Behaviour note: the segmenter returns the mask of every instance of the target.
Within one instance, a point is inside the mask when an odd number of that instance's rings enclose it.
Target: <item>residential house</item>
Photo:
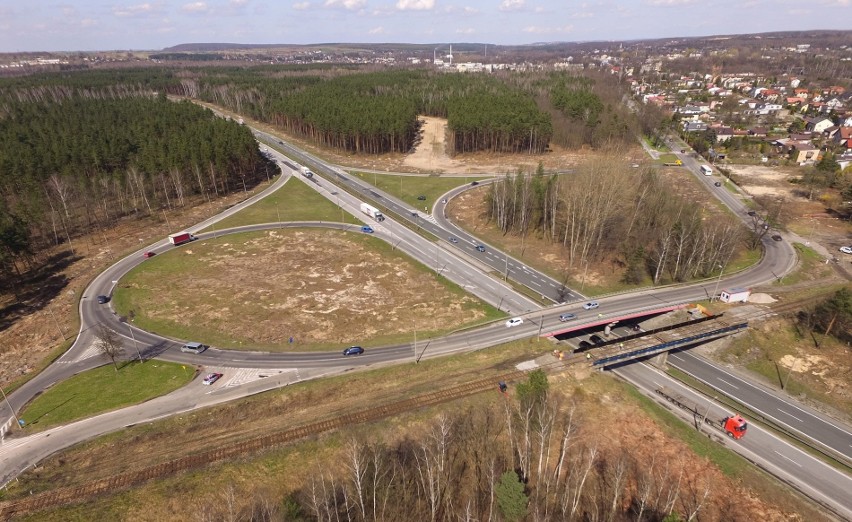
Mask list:
[[[793,160],[800,165],[814,164],[818,161],[820,150],[809,142],[793,142],[790,152]]]
[[[719,127],[715,129],[716,139],[717,143],[721,143],[729,141],[733,137],[734,133],[733,129],[729,127]]]
[[[852,127],[839,127],[832,137],[832,141],[835,145],[843,147],[849,150],[852,150]]]
[[[834,125],[833,121],[829,118],[825,117],[816,117],[810,118],[805,118],[806,125],[805,129],[814,133],[821,133],[830,127]]]
[[[803,99],[807,99],[809,96],[809,92],[807,88],[798,88],[794,89],[794,96]]]
[[[709,128],[706,123],[701,121],[686,121],[682,123],[684,124],[683,129],[686,132],[698,132],[705,131]]]
[[[839,165],[841,170],[843,170],[852,165],[852,150],[849,150],[840,155],[835,157],[835,159]]]
[[[763,127],[755,127],[748,130],[748,135],[754,137],[761,138],[765,138],[768,133],[767,129]]]

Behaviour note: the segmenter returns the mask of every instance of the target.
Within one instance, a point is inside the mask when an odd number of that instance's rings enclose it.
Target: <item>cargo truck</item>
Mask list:
[[[385,218],[381,212],[376,208],[366,203],[362,203],[360,207],[362,212],[369,216],[378,222],[382,222]]]
[[[170,243],[176,246],[192,241],[196,240],[197,237],[187,232],[180,232],[182,233],[173,234],[169,236]]]
[[[738,440],[745,436],[748,426],[744,418],[737,414],[726,416],[721,418],[709,416],[709,408],[704,414],[704,422],[720,431],[724,432],[730,437]],[[678,394],[664,387],[654,390],[668,401],[689,412],[696,418],[700,417],[702,414],[699,407],[690,403]]]

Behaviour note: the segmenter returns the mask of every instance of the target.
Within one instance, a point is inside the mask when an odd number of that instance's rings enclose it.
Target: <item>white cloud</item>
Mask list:
[[[590,12],[574,12],[576,13],[572,13],[570,17],[574,19],[577,19],[590,18],[594,17],[594,13]]]
[[[95,19],[89,18],[85,18],[80,20],[80,26],[84,28],[90,28],[95,27],[99,25],[99,21]]]
[[[435,0],[398,0],[395,7],[399,10],[432,10],[435,5]]]
[[[158,4],[145,3],[129,6],[113,7],[113,15],[121,17],[145,17],[158,15],[162,10],[162,6]]]
[[[293,9],[298,10],[306,10],[310,8],[311,7],[311,3],[306,1],[302,2],[296,3],[292,5]]]
[[[510,11],[519,10],[523,8],[525,4],[525,0],[502,0],[499,7],[500,11]]]
[[[190,13],[203,13],[208,11],[208,7],[206,3],[201,1],[185,4],[182,7],[182,11]]]
[[[229,0],[229,5],[233,7],[240,7],[244,6],[248,4],[248,0]]]
[[[523,32],[534,34],[549,34],[570,33],[573,29],[573,25],[567,25],[562,27],[550,27],[532,26],[528,26],[523,29]]]
[[[379,26],[368,31],[368,34],[374,35],[381,34],[385,34],[386,31],[385,31],[383,27]]]
[[[324,4],[325,7],[334,8],[341,8],[352,11],[361,9],[366,6],[366,0],[326,0]]]
[[[459,29],[455,30],[456,34],[462,34],[467,35],[474,34],[476,31],[472,28],[461,28],[463,29]]]

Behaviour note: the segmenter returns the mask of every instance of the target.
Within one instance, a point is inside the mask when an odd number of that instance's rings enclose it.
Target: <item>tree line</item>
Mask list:
[[[250,130],[189,102],[169,102],[162,91],[157,96],[141,84],[97,84],[98,74],[87,88],[79,78],[66,85],[53,80],[40,85],[31,78],[27,86],[19,80],[0,83],[0,266],[4,276],[14,275],[31,266],[35,258],[32,253],[49,246],[71,241],[76,235],[109,226],[123,217],[156,215],[162,210],[188,206],[195,197],[210,199],[248,188],[276,171],[276,166],[260,154]]]
[[[473,521],[563,520],[568,521],[670,521],[720,518],[723,512],[733,513],[740,501],[732,496],[719,503],[718,485],[709,474],[688,470],[680,456],[652,447],[657,441],[650,441],[647,451],[654,456],[645,460],[630,448],[602,444],[595,433],[601,428],[584,419],[573,404],[558,400],[549,392],[545,374],[539,369],[531,374],[528,382],[518,384],[517,393],[498,402],[436,417],[418,432],[394,441],[350,440],[330,462],[317,463],[314,470],[282,503],[260,491],[252,498],[225,491],[221,502],[205,502],[199,515],[203,520],[232,519],[271,520],[364,521],[370,520]]]
[[[564,249],[566,270],[581,271],[596,262],[616,256],[624,268],[624,281],[633,285],[650,280],[655,284],[670,281],[683,281],[712,275],[728,264],[745,240],[744,232],[734,219],[726,216],[705,221],[702,208],[672,193],[652,169],[640,171],[627,168],[623,163],[609,159],[600,159],[578,167],[568,175],[545,174],[541,165],[534,174],[519,171],[505,175],[503,180],[490,186],[487,196],[487,218],[503,232],[526,238],[529,233],[561,245]]]

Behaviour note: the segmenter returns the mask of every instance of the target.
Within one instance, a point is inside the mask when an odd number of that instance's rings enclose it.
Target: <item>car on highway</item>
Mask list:
[[[416,212],[412,212],[411,215],[414,218],[419,218],[419,214]]]
[[[586,310],[590,310],[595,309],[599,307],[599,303],[596,301],[591,301],[584,304],[583,303],[583,308]]]
[[[506,327],[512,327],[520,325],[523,323],[523,319],[519,317],[509,319],[506,323]]]
[[[190,353],[199,354],[206,350],[207,346],[201,343],[197,342],[188,342],[181,347],[181,351],[186,353]]]
[[[576,318],[576,315],[572,313],[564,313],[559,316],[559,321],[564,322],[572,320]]]
[[[110,298],[108,296],[104,295],[99,295],[98,294],[97,299],[98,304],[104,304],[108,302],[109,302]]]
[[[476,186],[480,183],[477,181],[472,181],[471,184],[471,186]]]
[[[148,251],[143,254],[144,259],[145,258],[150,258],[155,256],[156,254],[156,253],[152,251]]]
[[[483,245],[476,245],[476,247],[475,247],[478,252],[485,252],[485,246]]]
[[[365,233],[373,233],[374,231],[370,226],[366,226],[366,225],[361,227],[361,231]]]
[[[714,186],[719,187],[721,187],[721,182],[717,181],[714,184]]]
[[[774,235],[772,235],[771,238],[772,239],[775,241],[782,241],[783,238],[780,235],[776,234]]]
[[[456,237],[452,236],[451,235],[448,239],[450,243],[456,244],[458,243],[458,239]]]
[[[353,346],[348,348],[347,348],[343,351],[343,355],[345,356],[354,355],[359,355],[364,353],[364,349],[362,347],[358,346]]]
[[[221,378],[224,375],[221,373],[209,373],[203,380],[203,384],[206,385],[211,385]]]
[[[839,248],[839,250],[843,253],[848,254],[852,254],[852,246],[844,246]]]
[[[417,200],[421,201],[425,201],[427,199],[425,195],[418,195],[417,198]]]

